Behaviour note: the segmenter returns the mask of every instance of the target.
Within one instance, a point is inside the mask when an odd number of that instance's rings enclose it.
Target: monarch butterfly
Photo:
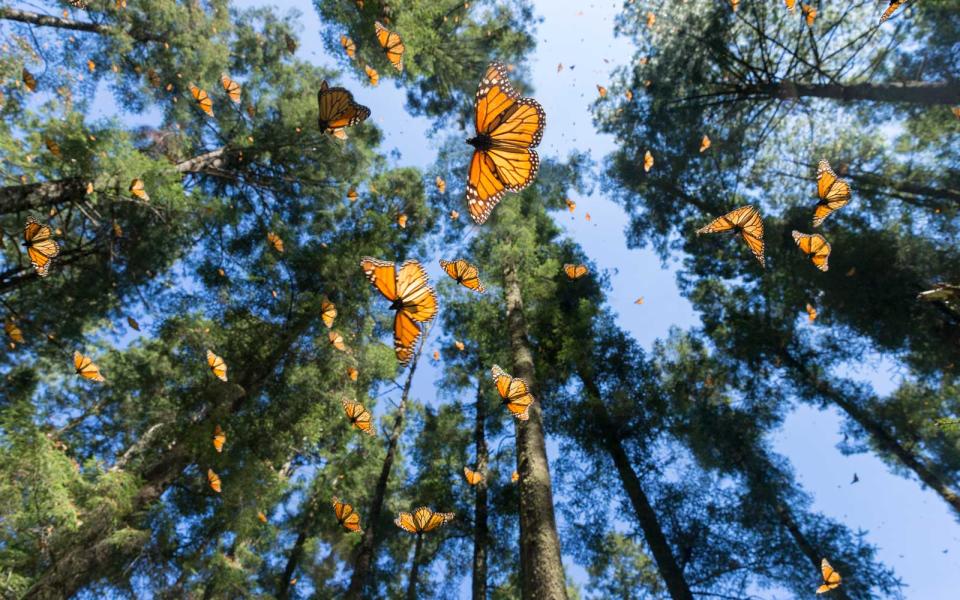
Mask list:
[[[224,382],[228,381],[227,374],[227,365],[223,359],[208,349],[207,352],[207,359],[208,365],[214,375],[219,379]]]
[[[817,310],[809,303],[807,303],[805,308],[808,315],[808,320],[810,323],[814,322],[818,315]]]
[[[147,79],[149,83],[152,87],[160,87],[162,83],[158,73],[152,68],[148,68],[147,73]]]
[[[851,200],[851,190],[849,185],[844,179],[839,179],[832,169],[828,161],[820,160],[818,165],[817,176],[817,184],[819,201],[814,211],[813,226],[817,227],[833,212],[845,206]]]
[[[746,242],[761,265],[765,267],[763,232],[763,224],[759,212],[750,204],[736,209],[714,220],[706,226],[697,230],[696,235],[733,230],[741,235]]]
[[[102,383],[105,379],[100,372],[98,366],[91,361],[93,360],[77,351],[74,351],[73,360],[76,374],[86,379]]]
[[[589,212],[586,212],[584,216],[585,220],[589,222],[591,221],[591,216]]]
[[[368,65],[364,65],[365,72],[368,77],[369,84],[374,87],[378,86],[379,79],[379,75],[378,71]]]
[[[151,200],[145,188],[145,185],[142,179],[138,178],[134,178],[129,187],[129,192],[135,197],[147,202]]]
[[[403,65],[402,60],[405,47],[399,35],[385,28],[381,22],[377,21],[375,24],[375,30],[378,41],[381,46],[385,51],[388,59],[398,71],[403,71]]]
[[[455,210],[451,210],[449,215],[451,220],[454,221],[459,219],[459,212]]]
[[[512,483],[515,483],[519,481],[519,474],[517,471],[513,471],[511,478]]]
[[[889,0],[889,4],[882,15],[879,20],[879,24],[883,23],[891,17],[902,5],[906,4],[908,0]]]
[[[575,280],[585,276],[588,272],[588,268],[583,264],[563,264],[563,271],[570,280]]]
[[[5,321],[4,326],[5,334],[15,343],[23,343],[24,339],[22,331],[9,316]]]
[[[527,383],[524,379],[513,377],[506,373],[497,365],[493,365],[491,372],[498,391],[508,410],[519,420],[526,421],[529,417],[529,407],[534,400]]]
[[[332,328],[334,321],[338,314],[335,305],[324,295],[321,300],[321,317],[327,329]]]
[[[22,70],[22,80],[26,88],[30,92],[34,92],[37,86],[37,82],[34,76],[29,70],[24,67]]]
[[[643,167],[645,172],[649,172],[654,165],[654,159],[650,151],[648,149],[644,155]]]
[[[954,115],[956,117],[960,120],[960,107],[951,107],[951,111]]]
[[[839,573],[832,568],[826,558],[823,558],[821,562],[821,570],[824,583],[817,588],[816,593],[818,594],[830,591],[838,587],[841,581],[841,577]]]
[[[406,228],[408,217],[405,213],[401,213],[397,215],[397,223],[400,228]]]
[[[53,231],[48,225],[39,223],[33,216],[27,218],[24,230],[24,246],[31,263],[39,277],[47,277],[51,263],[60,253],[60,247],[53,238]]]
[[[341,87],[330,88],[324,80],[318,92],[318,124],[321,132],[334,134],[345,127],[355,125],[364,121],[370,116],[370,111],[367,107],[357,104],[349,91]]]
[[[202,111],[210,117],[214,117],[214,112],[212,108],[212,101],[206,91],[192,84],[189,87],[191,93]]]
[[[262,511],[258,511],[257,516],[258,520],[262,523],[266,524],[268,522],[268,518],[267,517]]]
[[[221,76],[221,83],[230,100],[236,104],[240,104],[241,100],[241,95],[242,89],[239,83],[232,79],[226,74],[224,72]]]
[[[480,280],[477,267],[463,259],[457,259],[453,261],[447,261],[440,258],[439,264],[448,275],[460,284],[469,289],[482,293],[486,290]]]
[[[641,305],[644,303],[644,299],[642,296],[635,300],[634,304]]]
[[[276,251],[280,253],[284,253],[284,244],[282,239],[274,232],[270,231],[267,235],[267,240]]]
[[[435,350],[433,353],[433,359],[435,360],[439,360],[440,358],[440,356],[439,351]]]
[[[356,50],[356,46],[352,39],[347,36],[341,35],[340,42],[345,52],[350,59],[355,58]]]
[[[699,150],[701,153],[705,151],[711,147],[711,140],[707,135],[703,135],[700,146]]]
[[[603,86],[598,84],[596,85],[600,98],[604,98],[607,93],[607,89]]]
[[[218,453],[222,452],[223,447],[226,441],[226,434],[218,423],[215,427],[212,438],[212,443],[215,449]]]
[[[88,59],[87,63],[88,69],[90,73],[94,73],[96,69],[96,64],[92,59]]]
[[[817,16],[817,10],[813,6],[806,4],[801,4],[801,9],[806,21],[806,24],[811,28]]]
[[[568,198],[566,200],[565,198],[565,203],[569,211],[569,212],[573,213],[575,211],[576,207],[576,202]]]
[[[347,193],[347,197],[350,202],[354,202],[358,199],[358,195],[357,191],[353,188],[350,188]]]
[[[517,192],[529,185],[536,176],[539,166],[539,157],[533,149],[541,142],[546,116],[540,104],[531,98],[523,98],[513,89],[507,77],[507,70],[500,62],[493,62],[488,67],[478,87],[475,100],[475,124],[476,136],[466,141],[475,148],[469,167],[466,193],[469,210],[474,222],[483,224],[507,190]]]
[[[346,348],[342,335],[334,331],[330,331],[328,334],[328,338],[332,346],[337,350],[345,352]]]
[[[139,323],[132,317],[128,316],[127,316],[127,322],[130,327],[136,331],[141,331]]]
[[[220,477],[211,469],[208,468],[207,476],[210,488],[217,493],[221,493],[222,489]]]
[[[390,308],[396,311],[394,323],[394,335],[395,353],[401,365],[406,365],[413,356],[415,346],[421,334],[421,327],[417,324],[430,321],[437,313],[437,297],[430,284],[425,270],[417,260],[406,260],[398,270],[394,263],[365,256],[361,261],[360,265],[368,279],[373,283],[384,297],[391,302]]]
[[[351,424],[360,430],[370,435],[375,435],[375,428],[372,419],[371,413],[359,403],[349,401],[345,400],[341,400],[343,409]]]
[[[359,373],[357,369],[353,367],[348,367],[347,370],[348,377],[353,381],[357,381]]]
[[[478,471],[474,471],[465,466],[463,469],[464,475],[467,482],[471,486],[479,484],[483,479],[483,475]]]
[[[626,99],[628,102],[632,102],[633,97],[633,93],[632,90],[628,89],[624,91],[624,95]]]
[[[456,350],[461,351],[461,352],[465,350],[465,344],[461,341],[457,340],[454,342],[454,346],[458,349]]]
[[[652,28],[655,24],[656,20],[656,15],[652,12],[648,12],[647,15],[647,19],[646,23],[648,28]]]
[[[795,8],[796,2],[796,0],[785,0],[785,4],[788,9],[788,10],[792,12]]]
[[[730,2],[733,12],[737,12],[739,5],[740,0],[730,0]]]
[[[435,181],[437,189],[439,193],[444,194],[446,190],[446,183],[444,179],[439,176],[437,176]]]
[[[423,506],[415,509],[412,513],[400,512],[394,522],[400,528],[404,530],[418,535],[435,529],[454,519],[455,515],[452,513],[443,513],[435,512],[427,507]]]
[[[363,533],[360,524],[360,516],[351,505],[343,503],[337,496],[332,496],[332,503],[337,521],[341,525],[346,529],[352,532]]]
[[[45,138],[44,143],[49,152],[56,158],[62,158],[62,153],[61,148],[58,143],[54,140],[49,138]]]
[[[814,265],[822,271],[826,272],[828,269],[828,261],[831,250],[831,246],[822,235],[818,234],[808,235],[794,230],[792,233],[793,238],[798,247],[807,255],[812,255],[811,259]]]

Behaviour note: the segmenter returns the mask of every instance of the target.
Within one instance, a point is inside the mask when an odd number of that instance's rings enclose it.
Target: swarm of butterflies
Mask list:
[[[540,144],[547,116],[537,100],[520,96],[510,84],[505,66],[495,61],[488,66],[478,86],[475,99],[475,136],[466,141],[474,150],[467,171],[466,198],[468,212],[477,225],[484,224],[507,191],[519,192],[536,178],[540,160],[534,148]],[[438,300],[422,264],[413,258],[401,264],[366,256],[360,262],[361,270],[394,310],[394,344],[396,357],[403,367],[416,360],[423,330],[438,312]],[[365,122],[372,112],[355,101],[351,92],[342,87],[332,87],[324,80],[318,92],[318,127],[323,133],[346,140],[346,128]],[[696,230],[696,235],[731,231],[742,238],[761,265],[765,267],[763,222],[759,211],[749,204],[735,209]],[[827,160],[821,160],[816,173],[818,201],[813,210],[812,227],[819,227],[830,214],[848,204],[851,198],[850,184],[837,177]],[[60,250],[51,227],[30,216],[24,228],[24,246],[38,277],[46,277]],[[507,411],[519,421],[527,421],[534,398],[526,381],[492,365],[491,377]],[[394,522],[399,528],[418,536],[443,526],[455,516],[419,506],[410,513],[400,512]],[[831,246],[823,235],[792,231],[794,242],[818,269],[827,272]],[[456,282],[477,293],[485,292],[477,267],[464,259],[440,260],[441,269]],[[405,47],[399,34],[377,21],[374,34],[392,66],[402,72]],[[352,426],[369,435],[376,435],[373,414],[359,403],[341,399],[343,411]],[[353,506],[334,496],[331,501],[336,521],[349,532],[363,533],[360,516]],[[341,351],[347,351],[342,336],[331,329],[338,313],[334,304],[324,296],[321,302],[321,318],[328,329],[330,345]],[[76,375],[99,383],[106,380],[92,359],[77,351],[73,356]],[[819,594],[838,588],[842,576],[823,558],[821,565],[822,585],[815,591]],[[215,378],[227,383],[227,364],[222,357],[207,349],[207,365]],[[192,84],[189,89],[200,110],[213,117],[213,103],[206,91]],[[224,73],[221,85],[232,103],[240,104],[241,86]],[[561,270],[569,280],[578,280],[590,272],[585,264],[564,264]],[[129,186],[130,195],[147,203],[150,199],[143,181],[136,177]],[[226,433],[218,423],[211,434],[215,452],[221,453],[227,441]],[[484,473],[463,467],[465,481],[473,487],[484,481]],[[222,493],[222,480],[211,467],[206,474],[211,490]],[[23,342],[22,331],[8,318],[4,328],[12,340]],[[279,254],[284,252],[283,240],[271,231],[266,239]],[[349,58],[354,59],[357,45],[344,35],[340,41]],[[884,21],[908,0],[892,0],[880,20]],[[24,68],[23,81],[28,90],[36,89],[36,79]],[[641,164],[645,172],[652,170],[655,160],[648,149]],[[804,4],[802,8],[808,25],[812,25],[817,11]],[[374,86],[380,77],[369,65],[364,68]],[[710,148],[711,141],[705,134],[700,143],[700,153]],[[346,373],[355,382],[359,373],[351,366]],[[811,323],[816,317],[816,309],[807,304]],[[648,27],[653,27],[656,17],[652,12],[647,16]],[[443,194],[446,183],[438,176],[437,187]],[[269,519],[260,511],[257,518],[265,524]],[[784,0],[791,11],[797,0]],[[577,205],[571,200],[566,200],[571,213]],[[515,470],[511,478],[515,484],[521,477]],[[356,191],[351,189],[348,198],[356,200]],[[456,220],[460,213],[452,210],[450,218]],[[740,0],[730,0],[735,11]],[[597,86],[602,98],[607,88]],[[80,0],[71,3],[82,8]],[[140,328],[130,319],[131,327]]]

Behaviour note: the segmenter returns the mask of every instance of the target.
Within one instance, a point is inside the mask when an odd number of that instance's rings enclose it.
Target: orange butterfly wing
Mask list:
[[[346,415],[353,426],[370,435],[375,435],[375,430],[370,412],[359,403],[341,400],[342,406]]]
[[[215,427],[213,435],[212,442],[216,452],[221,453],[224,445],[226,441],[226,437],[225,433],[222,429],[218,423]]]
[[[448,275],[462,285],[472,290],[483,293],[485,288],[479,278],[479,273],[477,267],[463,259],[458,259],[454,261],[447,261],[442,259],[439,261],[441,266]]]
[[[811,255],[811,260],[816,267],[822,271],[828,271],[828,261],[831,250],[831,246],[822,235],[817,234],[809,235],[797,231],[793,231],[792,236],[795,242],[804,254]]]
[[[203,112],[212,118],[214,114],[212,107],[212,101],[206,91],[197,87],[197,86],[191,84],[189,88],[194,98]]]
[[[332,496],[332,503],[337,520],[343,527],[352,532],[363,533],[360,524],[360,518],[358,514],[351,505],[343,503],[337,496]]]
[[[60,252],[59,246],[53,238],[53,231],[49,226],[38,222],[33,217],[29,217],[24,228],[24,243],[29,258],[39,277],[44,277],[48,275],[52,260],[58,256]]]
[[[221,493],[222,489],[220,477],[211,469],[208,469],[207,476],[210,488],[217,493]]]
[[[338,314],[336,307],[326,296],[323,296],[321,300],[321,317],[327,329],[332,328],[334,321]]]
[[[403,71],[403,55],[405,51],[405,47],[399,34],[386,29],[378,20],[375,24],[375,30],[378,41],[381,46],[385,51],[388,59],[395,68],[399,71]]]
[[[696,235],[735,230],[742,236],[761,265],[765,267],[764,247],[764,230],[762,220],[758,211],[750,204],[736,209],[714,220],[710,223],[696,231]]]
[[[838,178],[826,160],[821,160],[818,165],[817,177],[818,195],[819,201],[814,211],[813,226],[817,227],[833,212],[849,203],[852,195],[849,184],[844,180]]]
[[[370,115],[370,109],[355,102],[352,93],[341,87],[329,87],[326,81],[323,81],[318,92],[318,125],[322,132],[332,133],[341,128],[355,125],[367,119]]]
[[[529,416],[529,408],[534,399],[525,380],[513,377],[506,373],[498,365],[494,365],[491,370],[497,389],[508,410],[519,420],[527,420]]]
[[[221,74],[221,83],[230,100],[236,104],[239,104],[241,100],[241,87],[239,83],[233,80],[226,74]]]
[[[100,372],[98,366],[92,362],[92,359],[75,351],[73,357],[74,364],[76,373],[86,379],[102,383],[105,379]]]

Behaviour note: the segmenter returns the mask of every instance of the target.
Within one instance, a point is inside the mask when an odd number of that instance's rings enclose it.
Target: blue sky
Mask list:
[[[841,417],[835,410],[799,406],[772,440],[774,449],[790,459],[800,484],[813,498],[813,508],[848,525],[853,531],[863,530],[879,550],[879,558],[894,569],[906,584],[905,597],[912,600],[955,600],[960,586],[960,528],[936,493],[921,488],[919,482],[892,474],[891,469],[869,454],[845,456],[838,451]],[[540,150],[542,156],[563,158],[573,151],[588,151],[599,165],[616,146],[616,140],[595,132],[588,107],[597,97],[596,84],[606,84],[613,69],[630,61],[632,48],[628,41],[613,37],[613,21],[622,6],[617,2],[580,3],[535,0],[537,14],[543,19],[537,30],[538,45],[529,64],[535,95],[549,117]],[[678,294],[672,262],[664,267],[650,250],[628,250],[623,232],[628,221],[622,210],[596,189],[592,195],[571,197],[578,203],[574,213],[557,213],[558,222],[598,266],[609,272],[612,289],[607,300],[619,316],[619,324],[647,348],[674,326],[685,328],[697,325],[697,318],[688,302]],[[372,109],[374,121],[385,131],[385,148],[399,151],[395,164],[429,167],[436,159],[431,143],[426,139],[429,121],[412,117],[403,110],[405,94],[386,79],[376,88],[367,87],[347,72],[340,80],[351,88],[359,101]],[[315,63],[330,64],[315,34],[321,25],[309,2],[270,2],[282,10],[295,8],[303,14],[303,42],[299,54]],[[859,371],[881,394],[896,386],[898,375],[884,362],[857,366]],[[423,401],[432,402],[436,395],[433,383],[439,374],[426,360],[417,372],[412,393]],[[765,598],[785,600],[790,596],[768,591],[759,593]],[[583,570],[575,567],[570,572],[579,583],[585,583]],[[819,575],[811,573],[811,598]],[[238,4],[249,7],[263,3],[244,0]],[[857,473],[861,482],[851,486],[852,474]],[[633,304],[640,295],[645,299],[642,305]],[[424,262],[433,263],[436,257],[423,257]],[[558,74],[558,62],[565,66]],[[557,444],[549,444],[552,454]],[[583,217],[589,211],[591,222]]]

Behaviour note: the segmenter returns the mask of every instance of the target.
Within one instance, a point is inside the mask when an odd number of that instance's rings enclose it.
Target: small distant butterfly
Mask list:
[[[190,91],[201,110],[210,117],[214,117],[214,113],[212,107],[212,101],[206,91],[192,84],[189,87]]]
[[[207,352],[207,361],[213,375],[224,382],[228,381],[227,374],[227,365],[223,359],[208,349]]]
[[[318,94],[318,126],[322,132],[333,134],[345,127],[356,125],[367,119],[370,115],[370,111],[367,107],[357,104],[349,91],[341,87],[329,87],[326,81],[322,81]]]
[[[398,71],[403,71],[403,56],[405,47],[399,35],[385,28],[381,22],[377,21],[375,24],[375,32],[379,43],[386,53],[388,59]]]
[[[419,507],[413,511],[413,513],[400,512],[395,520],[395,524],[400,528],[411,533],[420,534],[436,529],[455,518],[454,513],[443,513],[435,512],[431,509],[427,507]]]
[[[62,152],[61,148],[58,143],[54,140],[49,138],[45,138],[44,141],[45,145],[50,153],[57,158],[62,158]]]
[[[591,221],[591,216],[589,212],[586,212],[584,216],[585,220],[589,222]]]
[[[226,435],[225,433],[219,424],[217,424],[214,430],[212,440],[213,447],[215,448],[216,452],[221,453],[224,445],[226,441]]]
[[[408,217],[405,213],[401,213],[397,215],[397,223],[400,228],[406,228]]]
[[[376,435],[371,413],[359,403],[349,401],[345,400],[341,400],[343,409],[351,424],[358,429],[370,435]]]
[[[346,348],[342,335],[333,331],[328,332],[328,337],[331,345],[337,350],[345,352]]]
[[[738,9],[740,0],[730,0],[730,3],[733,11],[736,12]]]
[[[576,207],[576,202],[568,198],[566,200],[565,198],[565,203],[569,211],[569,212],[573,213],[575,211]]]
[[[889,4],[882,15],[879,20],[879,24],[883,23],[891,17],[902,5],[906,4],[910,0],[889,0]]]
[[[268,518],[267,517],[262,511],[258,511],[257,516],[258,520],[262,523],[266,524],[268,522]]]
[[[455,210],[451,210],[449,216],[452,221],[458,220],[459,216],[459,212]]]
[[[267,235],[267,239],[270,244],[276,251],[280,253],[284,253],[284,243],[282,239],[274,232],[270,231]]]
[[[356,52],[356,46],[352,39],[345,35],[341,35],[340,42],[345,52],[350,59],[355,58]]]
[[[460,284],[469,289],[482,293],[486,290],[479,278],[479,273],[477,267],[463,259],[457,259],[453,261],[447,261],[440,258],[439,264],[448,275]]]
[[[788,9],[788,10],[792,11],[795,9],[796,1],[797,0],[784,0],[785,4]]]
[[[806,4],[801,4],[801,9],[806,21],[806,24],[811,27],[813,25],[817,15],[817,10],[813,6]]]
[[[434,360],[439,360],[440,358],[440,356],[439,351],[435,350],[432,355]]]
[[[656,15],[652,12],[648,12],[647,14],[647,18],[646,23],[648,28],[652,28],[655,24],[656,20]]]
[[[353,188],[350,188],[347,193],[347,197],[350,202],[354,202],[358,199],[358,195],[357,191]]]
[[[39,277],[47,277],[52,261],[60,254],[60,247],[53,238],[53,230],[48,225],[39,223],[34,217],[29,217],[26,222],[24,230],[24,246],[31,263]]]
[[[568,264],[563,264],[563,271],[568,278],[572,280],[578,279],[584,276],[588,273],[588,269],[586,265],[582,264]]]
[[[654,159],[650,151],[648,149],[644,155],[643,167],[645,172],[649,172],[654,165]]]
[[[824,272],[828,271],[828,261],[831,250],[831,246],[822,235],[818,234],[809,235],[793,230],[792,235],[795,242],[802,252],[810,256],[813,263],[817,268]]]
[[[365,72],[368,77],[368,81],[371,86],[377,86],[379,82],[379,74],[377,70],[373,68],[366,64],[364,67]]]
[[[76,374],[86,379],[102,383],[105,379],[100,372],[98,366],[91,361],[93,360],[77,351],[74,351],[73,360]]]
[[[134,178],[129,187],[129,192],[135,197],[147,202],[151,200],[145,188],[145,185],[143,180],[139,178]]]
[[[360,523],[360,516],[354,509],[352,505],[343,503],[337,496],[332,496],[332,503],[337,521],[342,526],[351,532],[363,533]]]
[[[519,478],[519,474],[517,471],[513,471],[511,477],[511,481],[514,483],[518,482],[520,477]]]
[[[222,489],[220,477],[211,469],[208,469],[207,476],[210,488],[217,493],[221,493]]]
[[[483,479],[483,475],[478,471],[474,471],[465,466],[463,470],[465,478],[468,484],[472,486],[479,484]]]
[[[26,88],[30,92],[34,92],[37,86],[37,82],[34,76],[29,70],[24,67],[21,74],[23,82]]]
[[[444,179],[439,176],[437,176],[435,181],[437,189],[439,193],[444,194],[446,190],[446,183]]]
[[[11,318],[7,318],[4,323],[4,330],[13,343],[24,343],[24,337],[22,331]]]
[[[809,303],[807,303],[805,308],[808,315],[808,320],[810,323],[814,322],[818,315],[817,310]]]
[[[711,140],[707,135],[703,135],[700,146],[699,150],[701,153],[705,151],[710,148],[711,144]]]
[[[633,94],[632,90],[628,89],[624,91],[624,95],[627,101],[631,102],[633,98]]]
[[[517,419],[524,421],[529,419],[529,408],[534,399],[525,380],[520,378],[515,378],[506,373],[497,365],[493,365],[491,372],[499,394],[503,400],[506,407]]]
[[[828,161],[822,159],[818,165],[817,175],[818,203],[814,211],[813,226],[817,227],[833,212],[845,206],[851,199],[851,190],[849,185],[844,179],[839,179],[832,169]]]
[[[96,63],[91,59],[90,58],[87,62],[88,71],[91,73],[94,73],[96,69]]]
[[[741,235],[761,265],[765,267],[764,246],[764,230],[762,220],[758,211],[750,204],[736,209],[714,220],[710,223],[696,231],[696,235],[728,231],[733,231]]]
[[[353,381],[357,381],[358,379],[359,372],[356,368],[352,367],[348,367],[347,370],[348,377]]]
[[[332,327],[335,319],[338,313],[335,305],[324,295],[321,300],[321,317],[325,325],[328,329]]]
[[[642,296],[635,300],[634,304],[641,305],[644,303],[644,299]]]
[[[230,100],[236,104],[240,104],[242,89],[239,83],[232,79],[226,74],[221,74],[221,84],[228,96]]]
[[[821,572],[824,583],[817,588],[816,593],[819,594],[828,592],[838,587],[841,582],[841,577],[839,573],[832,568],[826,558],[823,558],[821,562]]]
[[[607,89],[603,86],[598,84],[596,85],[600,98],[604,98],[607,94]]]
[[[458,349],[456,350],[461,351],[461,352],[465,350],[465,344],[461,341],[457,340],[454,342],[454,346]]]

